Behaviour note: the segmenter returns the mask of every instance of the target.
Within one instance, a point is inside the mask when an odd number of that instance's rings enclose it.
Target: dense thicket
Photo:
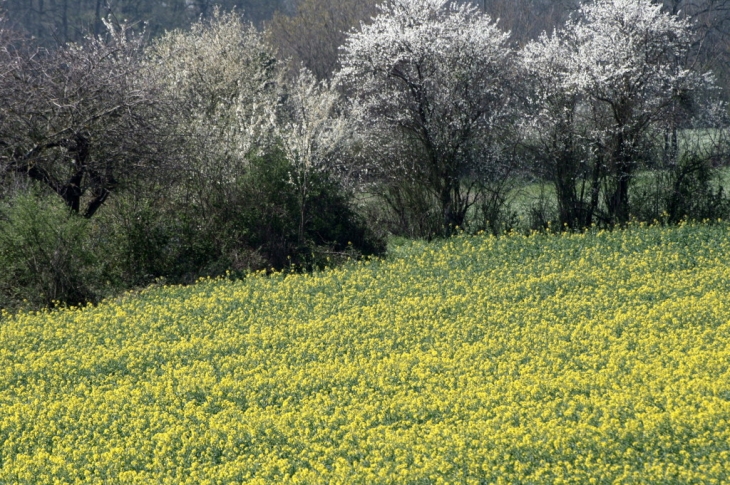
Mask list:
[[[612,227],[635,220],[676,222],[684,218],[713,219],[726,216],[730,208],[722,180],[730,151],[723,60],[728,51],[724,5],[711,1],[658,3],[647,0],[538,1],[450,3],[445,0],[391,0],[384,4],[322,0],[221,6],[195,1],[158,3],[81,2],[72,14],[62,0],[4,3],[8,17],[0,25],[0,265],[0,307],[93,301],[122,289],[161,281],[187,283],[204,276],[274,268],[312,269],[358,255],[381,253],[387,236],[429,238],[447,236],[459,230],[501,232],[507,229],[535,229],[551,224],[577,230],[593,225]],[[135,20],[151,20],[146,30]]]
[[[383,243],[374,237],[354,208],[351,188],[336,167],[342,157],[346,129],[338,112],[339,95],[304,71],[293,83],[286,80],[284,64],[277,60],[258,30],[235,15],[217,11],[188,30],[171,31],[142,48],[142,37],[107,20],[107,33],[56,49],[44,49],[6,28],[0,84],[3,111],[0,117],[0,169],[3,177],[0,218],[1,306],[11,306],[24,300],[35,306],[90,301],[124,288],[145,285],[160,279],[185,284],[205,275],[242,274],[249,270],[293,267],[304,269],[334,264],[340,260],[384,251]]]

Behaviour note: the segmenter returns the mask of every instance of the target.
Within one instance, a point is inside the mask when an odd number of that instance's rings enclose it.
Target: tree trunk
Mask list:
[[[607,201],[607,206],[610,223],[622,225],[628,222],[629,218],[629,188],[632,172],[632,158],[633,151],[627,150],[627,145],[625,137],[621,134],[618,138],[617,142],[617,146],[613,156],[613,192],[609,197]]]
[[[444,180],[439,199],[441,207],[443,224],[442,231],[444,236],[452,235],[457,227],[462,227],[465,219],[465,215],[459,206],[458,201],[458,196],[460,188],[460,183],[458,179]]]

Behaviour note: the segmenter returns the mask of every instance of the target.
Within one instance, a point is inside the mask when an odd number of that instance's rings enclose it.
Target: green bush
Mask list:
[[[294,267],[305,270],[324,266],[346,258],[383,253],[385,249],[384,241],[376,238],[353,209],[350,198],[334,180],[324,174],[313,176],[305,205],[304,239],[299,238],[300,200],[294,186],[289,181],[290,164],[280,152],[274,151],[270,154],[251,158],[247,171],[234,182],[222,185],[209,180],[204,187],[167,187],[165,197],[152,196],[162,191],[150,191],[147,199],[129,195],[117,197],[100,216],[100,222],[106,229],[109,260],[113,262],[115,278],[125,287],[140,287],[161,279],[169,283],[192,283],[201,277],[231,274],[240,276],[249,271]],[[189,194],[205,192],[205,197],[194,197]]]
[[[337,182],[325,173],[312,174],[306,198],[302,202],[294,186],[289,182],[291,167],[288,160],[279,152],[275,151],[267,155],[252,158],[248,172],[238,187],[236,204],[221,209],[219,226],[227,226],[226,236],[221,243],[221,256],[226,259],[227,266],[236,268],[234,255],[248,254],[246,261],[250,264],[256,263],[279,269],[284,268],[292,264],[305,269],[325,266],[333,260],[382,253],[386,249],[383,240],[375,236],[352,206],[352,199]],[[304,233],[301,239],[299,233],[299,225],[302,209],[304,213]]]
[[[649,171],[638,180],[636,191],[632,199],[632,214],[635,219],[649,222],[656,220],[672,223],[676,223],[683,220],[713,220],[730,216],[730,202],[724,190],[719,169],[712,166],[711,160],[694,155],[682,158],[675,166],[662,170]]]
[[[94,218],[86,219],[70,212],[60,198],[31,192],[9,197],[0,207],[0,291],[0,307],[6,309],[47,307],[62,304],[79,304],[96,301],[125,289],[143,287],[157,281],[186,285],[206,276],[243,275],[248,271],[292,268],[298,271],[331,266],[346,259],[385,252],[385,242],[376,238],[353,209],[350,197],[336,181],[324,174],[313,174],[304,207],[305,221],[303,238],[299,232],[302,200],[289,180],[290,164],[278,151],[265,156],[252,157],[247,171],[232,184],[223,185],[212,182],[205,187],[206,198],[194,197],[182,187],[175,184],[115,195]]]
[[[708,161],[699,157],[689,157],[680,163],[678,167],[669,174],[669,189],[665,195],[666,203],[666,210],[670,222],[676,223],[685,218],[696,220],[714,219],[727,217],[730,207],[722,186],[718,180],[718,173],[713,168]]]
[[[76,304],[97,300],[103,291],[103,276],[95,250],[90,241],[91,225],[88,220],[74,214],[56,197],[45,197],[32,194],[20,194],[0,204],[0,266],[3,270],[0,274],[0,307],[10,309],[54,306],[59,303]]]

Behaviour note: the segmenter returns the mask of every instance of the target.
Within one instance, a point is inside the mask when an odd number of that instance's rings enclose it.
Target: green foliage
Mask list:
[[[201,277],[229,275],[241,276],[251,271],[288,268],[292,265],[306,269],[331,265],[340,260],[385,252],[384,243],[373,235],[352,208],[349,197],[338,184],[322,173],[314,175],[307,195],[304,240],[299,239],[300,195],[288,179],[292,166],[281,153],[274,150],[271,154],[251,157],[247,171],[239,176],[235,185],[217,189],[211,184],[206,200],[172,196],[141,199],[129,196],[117,197],[99,217],[99,224],[106,229],[108,258],[113,265],[114,280],[124,287],[138,287],[162,280],[171,283],[192,283]]]
[[[89,221],[73,213],[57,198],[23,194],[3,203],[0,207],[0,284],[0,307],[11,308],[22,306],[34,308],[62,303],[75,304],[96,300],[99,294],[99,273],[98,260],[91,242],[91,225]]]
[[[730,203],[721,178],[721,171],[711,165],[711,160],[694,155],[682,158],[675,166],[662,170],[647,171],[638,178],[636,190],[632,197],[632,209],[634,219],[646,221],[658,220],[674,224],[684,220],[693,220],[697,221],[723,219],[730,216]]]
[[[697,220],[712,219],[727,217],[730,213],[730,203],[721,185],[717,184],[717,172],[710,166],[709,161],[698,157],[690,157],[685,160],[669,174],[670,190],[665,194],[666,206],[669,222],[676,223],[685,218]]]
[[[105,243],[106,256],[112,268],[110,271],[115,282],[122,288],[143,287],[158,279],[167,277],[174,272],[174,267],[184,265],[182,255],[173,250],[182,236],[181,225],[177,219],[166,215],[158,201],[150,198],[139,198],[125,193],[111,201],[108,206],[99,216],[96,221],[106,235]]]
[[[221,256],[235,269],[244,269],[236,261],[237,255],[248,254],[252,257],[246,269],[284,268],[292,264],[306,268],[326,265],[328,257],[337,259],[382,253],[386,247],[367,228],[364,221],[358,216],[351,205],[350,198],[337,183],[325,173],[315,173],[311,175],[309,188],[303,201],[295,185],[290,182],[291,164],[278,150],[268,154],[251,157],[249,170],[242,179],[235,194],[234,204],[220,204],[214,218],[216,228],[226,228],[219,243]],[[299,235],[299,226],[303,203],[305,216],[303,240]]]

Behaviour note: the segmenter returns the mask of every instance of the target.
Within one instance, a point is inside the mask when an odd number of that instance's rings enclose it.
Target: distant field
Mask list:
[[[0,483],[39,484],[424,483],[728,483],[730,475],[730,225],[718,224],[556,236],[458,237],[438,243],[409,243],[393,248],[388,260],[366,262],[311,275],[254,277],[239,282],[211,281],[192,286],[151,289],[91,308],[3,317],[0,321]]]

